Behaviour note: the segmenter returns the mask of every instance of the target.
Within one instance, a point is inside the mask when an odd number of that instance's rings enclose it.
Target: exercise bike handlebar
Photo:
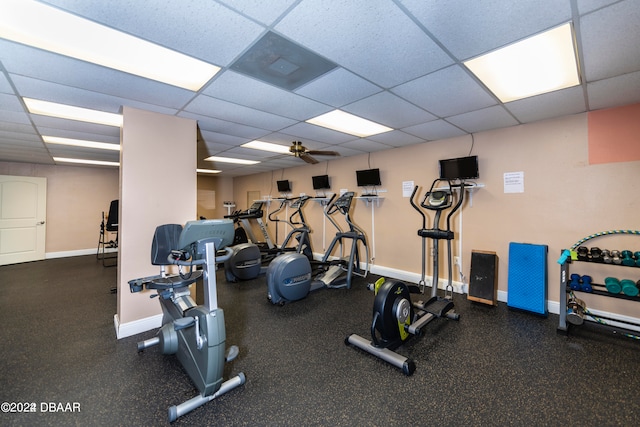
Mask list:
[[[196,259],[191,258],[191,253],[189,259],[185,260],[181,259],[176,259],[174,254],[169,254],[167,259],[170,264],[181,266],[192,266],[203,265],[207,263],[206,258]],[[215,259],[216,263],[224,262],[230,259],[234,252],[230,246],[220,250],[225,252],[224,255],[220,255],[216,254]]]

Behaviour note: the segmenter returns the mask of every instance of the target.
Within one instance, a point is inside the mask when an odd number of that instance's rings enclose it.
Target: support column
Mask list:
[[[123,338],[161,326],[162,314],[157,298],[150,299],[151,292],[130,293],[128,280],[158,274],[160,268],[151,264],[150,256],[153,233],[158,225],[173,223],[184,225],[186,221],[196,219],[197,186],[196,175],[197,154],[196,133],[196,122],[192,120],[124,107],[121,135],[119,239],[118,258],[118,298],[117,313],[114,317],[117,338]]]

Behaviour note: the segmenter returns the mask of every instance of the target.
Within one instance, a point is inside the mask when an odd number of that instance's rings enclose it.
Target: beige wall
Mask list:
[[[48,256],[58,256],[67,253],[77,253],[91,249],[95,251],[97,247],[103,210],[107,215],[111,200],[118,199],[118,187],[119,177],[117,168],[107,168],[72,166],[56,166],[22,163],[0,162],[0,174],[5,175],[43,177],[47,179],[47,225],[45,251]]]
[[[353,220],[366,231],[370,240],[375,237],[375,265],[383,269],[393,269],[416,273],[421,272],[420,238],[415,234],[422,221],[402,193],[402,181],[413,181],[422,187],[422,195],[438,175],[438,159],[465,156],[470,153],[479,157],[480,178],[478,182],[486,186],[473,193],[473,206],[467,198],[460,214],[455,217],[456,232],[462,221],[462,232],[456,236],[462,239],[462,251],[458,251],[459,239],[454,244],[454,255],[462,256],[464,283],[468,281],[472,249],[495,251],[499,257],[499,291],[507,292],[508,262],[508,247],[510,242],[523,242],[548,245],[549,301],[559,301],[559,266],[556,262],[561,250],[585,236],[602,230],[639,228],[640,193],[634,189],[634,183],[640,182],[640,161],[588,165],[587,114],[579,114],[558,119],[475,134],[473,144],[470,136],[448,139],[342,159],[334,159],[314,165],[305,165],[275,172],[239,177],[234,180],[235,200],[246,200],[247,191],[260,191],[262,196],[278,196],[274,183],[281,178],[291,180],[294,196],[302,192],[313,194],[311,176],[327,173],[331,180],[331,191],[337,192],[344,188],[356,191],[355,169],[380,168],[384,200],[374,210],[376,235],[372,236],[372,213],[362,200],[357,200],[353,212]],[[321,206],[311,203],[305,211],[312,229],[312,244],[315,252],[322,252],[321,230],[322,226]],[[615,299],[593,298],[594,307],[613,312],[637,316],[637,304]],[[601,238],[592,244],[601,248],[628,249],[615,244],[626,244],[630,250],[640,250],[640,237]],[[504,194],[503,174],[507,172],[524,172],[524,193]],[[639,269],[624,274],[621,269],[609,271],[603,266],[594,275],[594,282],[602,281],[606,275],[632,275],[635,280],[640,279]],[[595,267],[575,265],[574,269],[582,275],[582,269]],[[440,278],[446,278],[446,269],[440,268]],[[329,241],[333,232],[327,225]],[[621,238],[627,238],[629,242],[617,243]],[[456,271],[454,280],[461,279]]]
[[[225,201],[233,201],[233,178],[213,176],[204,174],[206,175],[198,175],[197,180],[198,197],[197,206],[197,217],[204,217],[208,219],[223,218],[227,213],[227,209],[223,205]],[[213,201],[208,197],[214,196]]]

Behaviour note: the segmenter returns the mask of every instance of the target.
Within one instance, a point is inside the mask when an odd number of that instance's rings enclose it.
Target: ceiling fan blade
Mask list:
[[[335,156],[339,156],[341,155],[337,152],[333,151],[323,151],[313,150],[309,150],[305,152],[308,154],[318,155]]]
[[[299,156],[299,157],[306,162],[311,164],[315,164],[319,163],[316,159],[306,153],[304,153]]]

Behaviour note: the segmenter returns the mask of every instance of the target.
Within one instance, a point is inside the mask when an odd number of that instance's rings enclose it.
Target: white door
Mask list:
[[[41,260],[45,258],[46,215],[46,178],[34,177],[6,176],[0,174],[0,265],[4,265],[30,261]]]

